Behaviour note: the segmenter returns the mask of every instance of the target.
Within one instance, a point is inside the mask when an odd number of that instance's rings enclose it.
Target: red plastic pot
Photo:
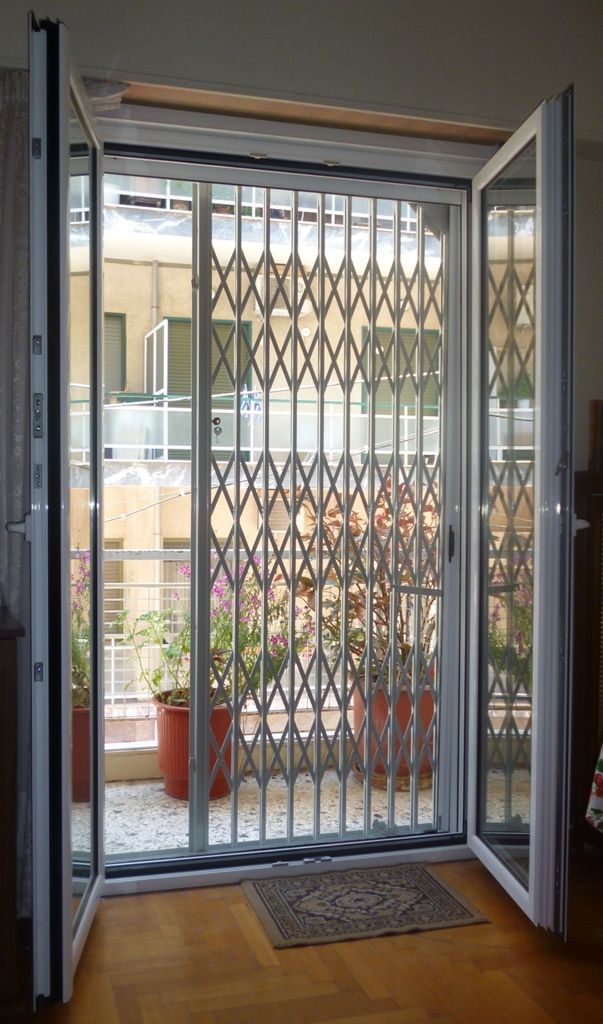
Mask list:
[[[386,783],[386,758],[389,762],[389,738],[386,728],[389,710],[387,696],[381,688],[371,694],[370,753],[371,762],[376,758],[372,771],[373,781],[378,785]],[[406,733],[411,717],[411,702],[408,693],[404,691],[398,697],[395,710],[397,725],[400,734],[394,737],[393,759],[397,759],[400,754],[402,745],[401,738]],[[364,759],[366,729],[359,740],[365,715],[365,707],[359,690],[355,688],[353,696],[353,710],[354,734],[357,741],[360,755]],[[425,690],[419,703],[419,715],[425,735],[434,715],[434,699],[430,690]],[[408,784],[410,774],[408,765],[403,755],[396,771],[396,778],[404,784]],[[427,750],[424,750],[419,766],[419,776],[424,779],[432,774]],[[380,750],[378,747],[377,736],[382,737]]]
[[[160,771],[164,778],[165,793],[175,798],[186,800],[189,795],[189,708],[171,705],[155,700],[157,715],[158,761]],[[209,724],[211,735],[213,739],[209,746],[208,767],[210,779],[217,760],[216,748],[222,751],[233,715],[228,707],[221,705],[211,710]],[[230,793],[230,782],[221,767],[216,773],[209,794],[210,800],[221,797]],[[223,759],[230,773],[232,760],[232,744],[230,740],[223,753]]]
[[[74,802],[89,802],[91,789],[91,747],[90,724],[90,707],[72,708],[72,798]]]

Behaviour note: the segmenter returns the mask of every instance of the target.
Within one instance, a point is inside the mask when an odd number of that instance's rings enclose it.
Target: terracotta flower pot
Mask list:
[[[383,690],[379,689],[373,693],[371,702],[370,745],[370,753],[371,761],[377,757],[371,772],[371,783],[380,786],[385,786],[387,782],[386,765],[384,757],[388,760],[397,759],[400,754],[402,745],[401,739],[407,730],[411,716],[411,701],[407,692],[400,693],[396,703],[396,721],[400,736],[396,735],[394,739],[393,757],[389,757],[389,737],[385,731],[388,718],[388,701]],[[359,689],[355,689],[353,696],[353,709],[354,735],[357,741],[360,755],[364,757],[366,729],[359,740],[365,713],[365,709]],[[426,733],[434,715],[434,701],[432,693],[426,689],[419,703],[419,714],[424,732]],[[428,782],[431,777],[431,767],[426,749],[420,759],[419,770],[419,784]],[[396,772],[396,778],[401,788],[408,786],[410,779],[409,768],[403,755]],[[377,736],[383,736],[381,743],[382,750],[378,752]]]
[[[164,779],[165,792],[174,798],[186,800],[189,795],[189,708],[166,704],[155,700],[157,716],[158,764]],[[222,705],[211,710],[209,725],[215,746],[222,750],[230,725],[232,716],[229,708]],[[230,792],[230,784],[222,769],[218,769],[209,792],[210,799],[222,797]],[[210,777],[215,768],[217,756],[210,741],[208,768]],[[232,745],[230,740],[224,752],[224,760],[230,773],[232,757]]]
[[[90,724],[90,708],[84,707],[82,708],[72,708],[72,798],[74,802],[89,802],[91,789],[91,747]]]

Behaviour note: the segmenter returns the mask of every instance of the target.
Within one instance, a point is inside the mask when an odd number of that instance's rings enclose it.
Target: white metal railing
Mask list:
[[[190,460],[192,420],[191,398],[161,396],[105,405],[103,426],[105,459],[124,461],[159,461]],[[253,392],[241,395],[240,442],[243,457],[253,463],[262,452],[264,413],[258,398]],[[271,445],[272,455],[286,457],[290,454],[291,408],[288,401],[275,399],[270,406],[271,433],[277,443]],[[71,454],[73,462],[88,463],[90,442],[89,411],[79,403],[71,403]],[[342,451],[344,426],[341,402],[326,400],[324,411],[324,450],[328,458],[338,456]],[[298,400],[297,426],[298,452],[316,452],[318,436],[318,418],[316,404]],[[214,427],[212,451],[219,457],[220,449],[229,454],[234,442],[235,409],[226,409],[220,404],[211,409],[211,419],[220,421]],[[400,411],[400,447],[404,464],[410,464],[417,451],[417,421],[413,406],[403,406]],[[351,450],[359,457],[368,450],[369,415],[359,401],[351,413]],[[422,417],[424,454],[435,456],[439,450],[439,415]],[[385,453],[392,450],[392,413],[375,415],[376,449]],[[216,400],[226,401],[229,396],[215,396]]]
[[[192,400],[185,396],[152,396],[134,401],[105,404],[103,425],[105,458],[122,461],[158,461],[191,460]],[[527,452],[533,451],[533,407],[507,409],[501,407],[490,411],[490,457],[495,461],[507,461],[517,449]],[[241,394],[240,441],[243,456],[253,463],[262,451],[264,416],[259,397],[253,391]],[[90,420],[88,399],[71,400],[70,445],[72,462],[88,464],[90,456]],[[275,440],[282,439],[282,444],[271,444],[271,452],[278,458],[279,454],[286,458],[290,451],[291,415],[289,402],[275,398],[270,405],[271,433]],[[235,409],[223,407],[221,403],[233,399],[227,395],[214,397],[220,404],[212,408],[211,419],[219,419],[219,431],[214,430],[212,450],[219,457],[220,449],[229,454],[234,442]],[[341,402],[326,400],[324,419],[324,450],[329,458],[342,453],[344,428]],[[298,403],[297,426],[298,451],[312,453],[317,447],[318,418],[315,404],[302,398]],[[400,445],[403,464],[409,465],[415,455],[417,446],[416,419],[413,406],[403,406],[400,411]],[[351,451],[359,456],[367,451],[369,416],[359,401],[351,411]],[[423,453],[436,456],[440,446],[439,415],[423,416]],[[392,450],[392,418],[390,412],[375,415],[376,449],[385,453]]]
[[[70,394],[70,445],[71,461],[80,464],[89,464],[90,457],[90,385],[77,382],[70,382],[69,388]]]
[[[517,407],[508,407],[499,403],[498,408],[490,408],[488,420],[489,455],[491,460],[501,462],[513,460],[515,451],[520,450],[527,453],[523,458],[528,459],[533,458],[534,444],[534,408],[527,404]]]
[[[104,651],[105,685],[104,701],[106,713],[109,717],[128,716],[148,716],[152,714],[151,695],[147,686],[140,678],[141,673],[134,646],[124,643],[124,633],[116,621],[122,609],[127,611],[131,623],[138,616],[149,611],[170,611],[179,606],[185,608],[190,604],[190,586],[183,577],[182,584],[170,582],[113,582],[104,584],[104,614],[105,628]],[[149,646],[140,651],[145,671],[152,671],[160,662],[159,647]],[[111,555],[111,561],[130,561],[135,560],[148,563],[148,559],[138,559],[135,553],[127,553],[114,549],[104,553],[106,557]],[[163,550],[156,555],[173,559],[176,552]]]

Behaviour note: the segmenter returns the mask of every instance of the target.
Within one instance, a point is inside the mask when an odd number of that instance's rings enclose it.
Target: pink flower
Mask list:
[[[603,773],[597,771],[594,776],[592,791],[594,795],[603,797]]]

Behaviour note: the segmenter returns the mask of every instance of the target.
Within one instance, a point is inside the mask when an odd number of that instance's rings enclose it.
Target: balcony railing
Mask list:
[[[192,401],[186,397],[128,396],[126,400],[104,405],[103,426],[105,459],[125,461],[158,461],[191,460]],[[240,428],[240,444],[243,457],[253,463],[262,452],[264,417],[261,399],[257,394],[245,392],[241,397]],[[87,400],[76,400],[71,405],[71,460],[76,463],[88,463],[90,452],[89,404]],[[271,455],[290,455],[291,409],[289,401],[270,397]],[[221,449],[228,457],[234,444],[235,409],[223,407],[233,396],[214,396],[216,404],[211,411],[211,421],[218,420],[219,431],[214,430],[212,449],[218,459]],[[301,398],[297,404],[297,446],[300,453],[312,454],[316,451],[318,434],[318,408],[315,402]],[[324,410],[324,448],[327,458],[338,456],[343,448],[344,416],[342,402],[326,398]],[[352,453],[360,459],[368,451],[369,415],[362,402],[352,403],[350,421]],[[415,456],[417,447],[417,420],[413,406],[403,406],[400,411],[400,448],[404,464],[409,464]],[[428,458],[437,454],[440,446],[439,415],[423,416],[423,452]],[[392,416],[390,412],[376,413],[376,450],[385,454],[392,451]]]
[[[104,406],[103,434],[105,459],[139,462],[190,461],[191,455],[192,410],[190,397],[128,396]],[[490,458],[494,461],[511,461],[514,452],[521,451],[523,459],[529,459],[533,446],[534,408],[508,408],[500,406],[489,413]],[[240,442],[243,457],[253,463],[261,453],[264,421],[261,398],[252,391],[241,395]],[[71,405],[71,456],[74,463],[87,464],[90,456],[90,423],[88,399],[77,399]],[[270,396],[271,454],[286,457],[291,452],[287,439],[291,434],[291,409],[289,401]],[[234,443],[235,410],[223,407],[233,396],[214,396],[217,404],[212,407],[210,419],[219,421],[219,432],[214,431],[212,449],[218,459],[221,450],[229,457]],[[339,455],[343,447],[344,416],[341,402],[326,400],[324,412],[324,449],[328,459]],[[314,454],[317,444],[318,416],[316,403],[298,400],[297,435],[298,452]],[[400,409],[400,447],[403,465],[410,465],[417,450],[416,417],[412,405]],[[350,420],[352,452],[359,458],[368,450],[369,415],[361,402],[352,403]],[[428,458],[435,457],[440,447],[439,415],[423,416],[423,453]],[[386,455],[391,452],[392,416],[390,412],[376,413],[376,450]]]

